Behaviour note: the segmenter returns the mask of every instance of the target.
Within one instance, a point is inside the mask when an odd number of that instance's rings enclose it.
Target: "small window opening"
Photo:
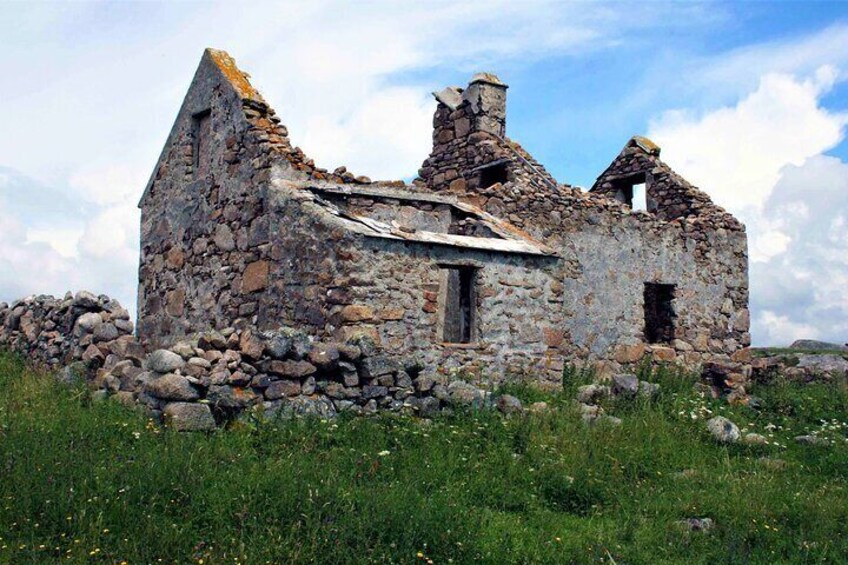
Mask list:
[[[480,169],[480,173],[479,188],[487,188],[495,184],[500,183],[502,184],[508,182],[508,170],[505,162],[500,162]]]
[[[646,183],[643,182],[632,186],[632,193],[630,205],[634,211],[647,211],[647,204]]]
[[[673,302],[676,286],[672,284],[652,283],[644,283],[644,300],[645,336],[648,343],[670,343],[674,337],[674,322],[676,315],[673,308]]]
[[[192,116],[193,122],[193,143],[192,154],[194,179],[201,178],[208,174],[210,161],[209,154],[209,146],[211,138],[211,110],[206,110]]]
[[[446,291],[444,318],[443,341],[451,343],[471,343],[475,337],[476,313],[476,299],[474,286],[476,269],[472,267],[451,267],[445,269],[447,286]]]
[[[645,174],[639,174],[614,181],[614,185],[616,189],[615,199],[627,205],[634,210],[650,211],[648,205],[647,185]]]

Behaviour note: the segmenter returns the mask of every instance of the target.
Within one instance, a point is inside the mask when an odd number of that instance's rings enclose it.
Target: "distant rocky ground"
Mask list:
[[[791,379],[799,379],[804,381],[848,379],[848,345],[807,339],[795,340],[788,348],[753,348],[754,357],[752,361],[752,378],[761,382],[767,382],[778,375]]]
[[[848,353],[848,344],[841,344],[805,339],[801,339],[793,342],[789,347],[789,349],[814,351],[843,351]]]

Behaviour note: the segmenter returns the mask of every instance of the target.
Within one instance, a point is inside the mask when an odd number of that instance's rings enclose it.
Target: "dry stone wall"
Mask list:
[[[75,360],[103,359],[110,354],[127,355],[142,355],[142,351],[132,337],[133,325],[126,310],[116,301],[104,295],[97,296],[84,290],[75,295],[68,293],[62,298],[43,295],[29,297],[9,304],[0,303],[0,347],[19,352],[34,361],[51,368],[61,367]]]
[[[428,369],[419,357],[386,357],[370,338],[360,335],[344,343],[313,338],[304,332],[281,326],[272,331],[262,331],[244,324],[186,336],[166,349],[157,349],[147,353],[129,332],[133,329],[125,310],[115,300],[82,292],[59,299],[47,296],[32,297],[9,305],[0,304],[0,347],[27,355],[29,359],[59,371],[59,377],[68,382],[83,378],[95,391],[97,397],[145,407],[151,415],[180,430],[207,430],[241,417],[265,418],[310,415],[327,418],[346,411],[364,415],[384,410],[427,416],[449,407],[491,405],[489,393],[466,382]]]

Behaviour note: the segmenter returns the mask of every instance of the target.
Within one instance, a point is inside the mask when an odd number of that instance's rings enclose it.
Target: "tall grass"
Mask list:
[[[424,421],[401,417],[282,421],[258,425],[246,424],[206,435],[172,433],[151,424],[142,413],[110,402],[92,403],[85,389],[67,389],[26,368],[15,357],[0,356],[0,563],[403,563],[709,563],[842,562],[848,554],[848,494],[845,489],[848,460],[844,426],[847,393],[824,385],[800,386],[781,381],[760,392],[763,409],[732,408],[700,396],[692,387],[692,377],[667,368],[642,374],[664,384],[657,401],[616,402],[606,408],[624,419],[622,426],[585,426],[571,404],[571,391],[544,398],[554,408],[546,414],[506,417],[488,411],[466,412]],[[717,446],[703,430],[708,411],[723,412],[752,430],[772,435],[769,446]],[[791,435],[812,430],[836,441],[829,447],[799,446],[790,441]],[[708,533],[685,532],[677,521],[692,517],[712,517],[716,527]],[[515,387],[513,392],[538,401],[538,392]]]

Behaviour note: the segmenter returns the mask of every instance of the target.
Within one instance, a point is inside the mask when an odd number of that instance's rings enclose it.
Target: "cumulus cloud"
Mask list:
[[[820,98],[833,87],[837,74],[833,67],[823,66],[811,77],[801,80],[786,74],[768,74],[761,78],[758,88],[733,106],[719,108],[699,116],[685,110],[669,111],[651,122],[648,134],[664,147],[664,158],[688,178],[708,188],[711,195],[717,203],[735,212],[745,213],[749,208],[757,209],[766,202],[785,164],[800,165],[808,158],[831,148],[841,141],[848,114],[832,113],[820,105]]]
[[[664,147],[664,158],[678,171],[712,195],[715,201],[741,217],[748,226],[751,273],[752,333],[755,344],[785,344],[799,338],[820,338],[843,342],[848,334],[848,233],[845,229],[848,218],[848,164],[822,154],[844,140],[848,114],[830,111],[821,106],[821,99],[833,86],[840,74],[833,67],[823,66],[807,77],[771,73],[762,77],[757,88],[734,105],[723,107],[697,116],[688,111],[668,112],[652,122],[649,135]]]
[[[780,224],[780,229],[790,240],[784,251],[762,262],[752,264],[753,300],[761,314],[755,321],[757,329],[773,343],[782,343],[810,335],[841,343],[848,341],[848,235],[848,164],[835,157],[820,155],[809,159],[800,166],[787,165],[762,213],[767,220]]]
[[[63,295],[67,290],[91,289],[97,292],[108,292],[131,310],[135,307],[135,273],[138,257],[138,211],[126,196],[121,202],[105,206],[83,201],[71,187],[55,188],[9,168],[2,168],[0,186],[0,236],[0,300],[9,301],[33,294]]]
[[[785,345],[790,344],[797,339],[817,339],[821,336],[819,330],[813,325],[795,322],[788,316],[780,315],[768,310],[764,310],[756,318],[755,323],[767,330],[770,341],[767,343]]]

